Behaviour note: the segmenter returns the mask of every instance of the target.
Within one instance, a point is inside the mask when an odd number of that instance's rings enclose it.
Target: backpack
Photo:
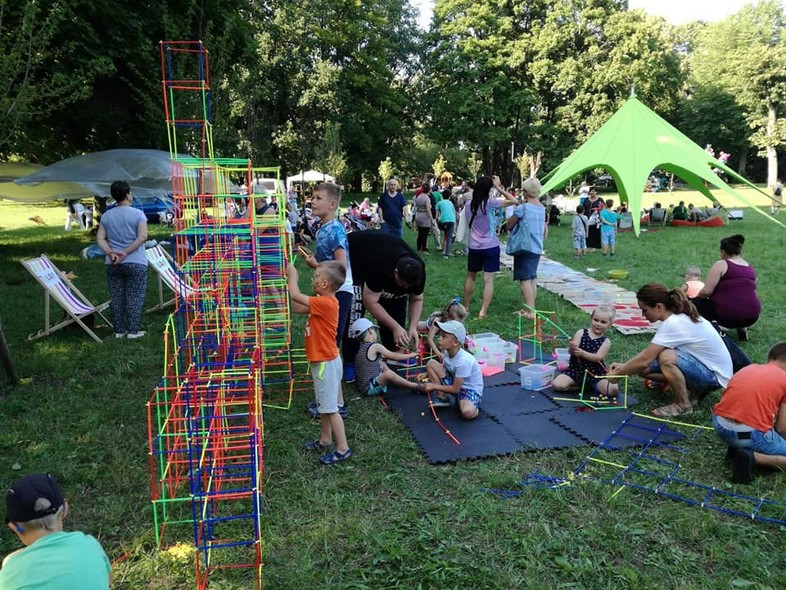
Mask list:
[[[733,373],[737,373],[738,371],[752,363],[751,359],[747,355],[732,338],[730,338],[720,326],[717,321],[712,321],[711,324],[719,334],[731,358],[733,367]]]

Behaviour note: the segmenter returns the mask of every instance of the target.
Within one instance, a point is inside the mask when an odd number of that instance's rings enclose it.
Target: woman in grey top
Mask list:
[[[148,235],[146,217],[142,211],[131,206],[132,201],[130,185],[124,181],[116,181],[111,185],[110,192],[117,205],[102,216],[97,236],[97,244],[106,255],[106,269],[111,302],[110,306],[114,322],[115,338],[135,339],[144,336],[145,332],[140,330],[141,316],[146,292],[147,278],[147,261],[143,247]]]

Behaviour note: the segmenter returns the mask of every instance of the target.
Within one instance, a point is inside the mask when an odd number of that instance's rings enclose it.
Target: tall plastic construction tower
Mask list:
[[[164,374],[148,405],[151,488],[157,544],[162,545],[168,529],[177,524],[192,528],[196,554],[197,589],[207,588],[210,576],[218,571],[250,588],[249,574],[237,570],[250,569],[257,588],[261,588],[262,561],[260,527],[263,504],[263,403],[289,407],[297,371],[299,386],[307,386],[304,355],[292,349],[285,268],[292,254],[285,230],[285,194],[263,196],[252,191],[258,175],[279,179],[279,168],[254,168],[249,160],[215,158],[213,142],[208,52],[200,41],[168,41],[160,43],[162,87],[171,159],[175,208],[174,257],[182,283],[190,286],[187,293],[176,293],[175,309],[166,325]],[[240,194],[239,185],[249,187],[249,194]],[[268,199],[277,201],[277,208],[268,206]]]

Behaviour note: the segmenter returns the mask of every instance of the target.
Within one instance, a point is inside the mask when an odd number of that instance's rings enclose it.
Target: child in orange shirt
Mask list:
[[[331,465],[348,460],[353,454],[347,443],[343,419],[339,413],[338,396],[342,375],[342,362],[336,342],[339,316],[339,304],[334,295],[345,279],[345,270],[339,261],[324,261],[317,266],[312,279],[312,286],[316,296],[310,297],[300,292],[298,285],[298,272],[291,263],[287,268],[288,286],[293,313],[309,314],[305,329],[305,343],[306,355],[310,365],[321,426],[320,439],[305,444],[304,448],[324,453],[319,458],[320,464]],[[335,437],[335,450],[330,449]]]

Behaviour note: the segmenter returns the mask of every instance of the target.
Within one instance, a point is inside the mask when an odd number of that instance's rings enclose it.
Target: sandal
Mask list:
[[[674,403],[669,405],[660,407],[653,410],[652,414],[657,417],[664,418],[670,418],[689,415],[693,412],[693,406],[683,407],[676,403]]]
[[[524,309],[523,309],[513,312],[515,316],[516,315],[529,319],[534,319],[535,315],[531,311]]]
[[[334,451],[321,456],[319,459],[319,463],[323,465],[333,465],[337,463],[343,462],[351,458],[352,454],[352,449],[348,448],[344,453],[339,453],[338,451]]]

